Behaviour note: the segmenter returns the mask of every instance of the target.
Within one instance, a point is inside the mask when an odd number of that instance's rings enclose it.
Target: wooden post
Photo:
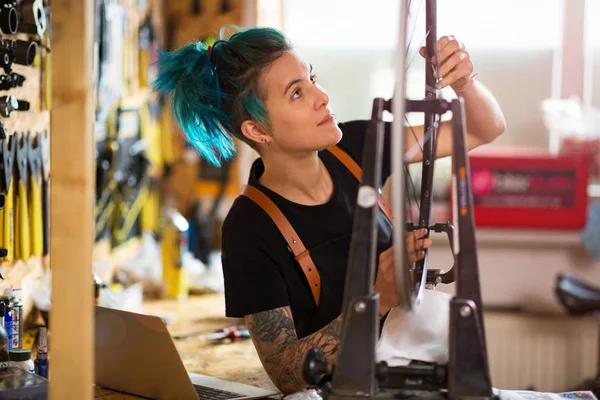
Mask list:
[[[50,372],[50,400],[74,399],[85,400],[92,399],[94,374],[92,261],[94,213],[93,176],[93,50],[94,4],[93,0],[52,0],[52,23],[52,73],[51,146],[50,243],[50,266],[52,274],[52,305],[50,315]]]

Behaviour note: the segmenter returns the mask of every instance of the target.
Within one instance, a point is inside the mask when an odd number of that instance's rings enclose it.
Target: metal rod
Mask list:
[[[394,263],[399,306],[404,310],[411,310],[413,305],[413,290],[407,264],[405,245],[405,229],[404,225],[405,215],[405,200],[403,195],[405,186],[404,165],[405,142],[404,127],[406,74],[405,68],[406,58],[405,48],[406,41],[408,10],[408,0],[400,0],[400,17],[396,66],[396,84],[393,97],[392,108],[392,113],[394,117],[392,124],[392,171],[391,180],[395,193],[392,197],[392,209],[395,217],[394,230]]]
[[[431,225],[431,213],[433,193],[434,159],[435,161],[437,122],[437,111],[433,110],[425,110],[424,115],[424,132],[433,132],[429,136],[428,140],[424,142],[423,147],[422,179],[421,185],[419,219],[418,223],[419,227],[427,227]],[[437,99],[436,81],[434,75],[434,69],[430,61],[437,55],[436,47],[437,45],[437,0],[426,0],[425,13],[426,25],[425,30],[428,34],[426,42],[425,81],[425,96],[426,100],[432,100]],[[416,263],[416,270],[415,279],[421,279],[416,289],[417,293],[417,303],[421,300],[424,287],[426,283],[428,254],[430,253],[425,249],[423,258]],[[428,231],[426,237],[430,237]]]

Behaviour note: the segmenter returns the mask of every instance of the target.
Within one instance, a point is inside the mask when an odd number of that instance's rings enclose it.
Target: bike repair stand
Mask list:
[[[343,323],[336,367],[329,368],[315,349],[307,353],[304,365],[305,378],[309,384],[322,386],[324,399],[333,400],[364,398],[409,398],[494,399],[488,366],[475,239],[472,196],[465,135],[463,103],[460,99],[449,101],[442,99],[406,101],[407,112],[433,112],[442,115],[450,110],[453,115],[453,209],[456,228],[453,250],[456,256],[455,278],[457,283],[456,294],[450,303],[449,360],[447,365],[429,365],[389,367],[385,361],[376,363],[375,356],[379,322],[378,308],[379,298],[373,290],[376,263],[377,219],[379,208],[377,200],[381,171],[382,150],[384,131],[383,110],[391,111],[391,103],[377,97],[374,102],[363,155],[363,178],[358,194],[345,290]]]

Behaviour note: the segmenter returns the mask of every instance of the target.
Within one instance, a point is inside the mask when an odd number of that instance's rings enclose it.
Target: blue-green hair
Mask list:
[[[234,27],[238,31],[227,39],[223,39],[226,26],[221,30],[220,39],[214,42],[209,57],[207,45],[200,41],[191,43],[172,51],[159,53],[159,71],[153,82],[153,90],[165,94],[171,94],[171,106],[173,114],[188,140],[209,163],[220,167],[222,159],[229,160],[235,155],[235,145],[230,134],[252,146],[255,145],[241,133],[241,123],[246,120],[254,120],[266,129],[270,129],[270,124],[264,102],[265,96],[259,85],[261,71],[292,47],[282,33],[272,28],[252,28],[244,30]]]

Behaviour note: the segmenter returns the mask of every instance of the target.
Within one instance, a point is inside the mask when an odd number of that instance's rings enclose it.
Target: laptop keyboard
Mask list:
[[[246,395],[226,391],[212,388],[198,385],[194,385],[197,395],[198,393],[199,400],[221,400],[234,399],[239,398],[246,397]]]

